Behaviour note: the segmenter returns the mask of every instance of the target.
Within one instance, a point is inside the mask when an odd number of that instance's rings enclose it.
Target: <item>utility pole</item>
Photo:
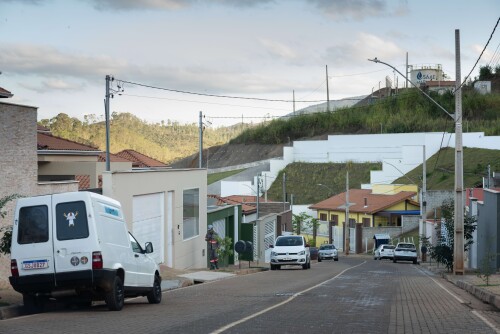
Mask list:
[[[283,193],[283,211],[286,211],[286,175],[287,174],[283,173],[283,179],[282,183]]]
[[[200,111],[199,114],[199,167],[201,170],[202,166],[202,160],[203,142],[203,128],[202,115],[202,111]]]
[[[257,175],[257,182],[256,205],[256,218],[258,221],[259,217],[259,206],[260,188],[260,177],[261,176]]]
[[[426,144],[422,145],[423,153],[423,165],[422,163],[423,171],[422,189],[421,200],[421,221],[422,221],[421,225],[420,236],[427,237],[426,232],[426,149],[425,145]]]
[[[295,110],[296,112],[295,103],[295,93],[293,89],[293,114],[295,117]]]
[[[110,99],[111,96],[110,91],[110,81],[113,79],[109,76],[111,75],[106,75],[105,79],[106,81],[105,103],[105,116],[106,138],[106,171],[110,172],[110,121],[109,117]]]
[[[406,52],[406,84],[405,88],[408,88],[408,52]]]
[[[345,222],[345,254],[349,256],[350,240],[350,234],[349,213],[349,172],[347,169],[346,174],[346,191],[345,202],[346,200],[345,207],[345,217],[346,215]]]
[[[456,75],[455,84],[456,88],[455,95],[455,186],[454,223],[455,232],[454,237],[454,262],[453,266],[455,275],[464,275],[464,209],[463,186],[463,153],[462,130],[462,101],[461,78],[460,42],[460,34],[459,29],[455,29],[455,36],[456,68]]]
[[[330,111],[330,107],[329,92],[329,82],[328,71],[328,67],[326,64],[326,81],[327,97],[327,112]]]

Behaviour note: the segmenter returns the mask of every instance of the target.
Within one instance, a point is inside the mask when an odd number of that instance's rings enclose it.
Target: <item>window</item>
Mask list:
[[[327,214],[323,213],[320,213],[320,216],[319,220],[323,221],[327,221]]]
[[[17,240],[19,244],[41,243],[49,240],[48,211],[48,207],[44,205],[39,205],[41,206],[24,207],[20,209],[19,216],[19,221],[18,236]]]
[[[85,202],[83,201],[78,201],[74,202],[70,202],[60,203],[56,205],[56,234],[58,240],[67,240],[88,238],[89,234],[87,216]]]
[[[199,235],[199,189],[189,189],[183,191],[183,239],[185,240],[193,237]]]
[[[144,252],[142,248],[135,238],[129,233],[129,236],[131,244],[132,249],[134,253],[144,253]]]

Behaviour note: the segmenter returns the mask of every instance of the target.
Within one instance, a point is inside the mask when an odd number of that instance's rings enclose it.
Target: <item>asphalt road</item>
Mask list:
[[[339,262],[327,261],[312,264],[310,271],[297,267],[242,276],[165,292],[161,305],[150,305],[145,298],[138,298],[127,301],[123,310],[119,312],[109,312],[103,303],[87,309],[59,310],[0,321],[0,333],[217,333],[431,333],[497,333],[496,328],[500,328],[500,317],[497,312],[451,284],[410,263],[393,263],[387,260],[375,261],[368,257],[352,257],[341,257]]]

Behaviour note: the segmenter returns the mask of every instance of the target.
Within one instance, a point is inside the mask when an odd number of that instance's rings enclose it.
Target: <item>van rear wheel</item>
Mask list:
[[[161,302],[162,298],[161,284],[161,280],[157,274],[154,279],[154,282],[152,290],[148,293],[147,298],[149,303],[152,304],[158,304]]]
[[[116,276],[113,283],[112,288],[109,292],[106,293],[105,297],[105,301],[107,305],[109,310],[114,311],[119,311],[123,308],[124,302],[124,290],[123,283],[120,277]]]
[[[40,313],[44,311],[45,305],[45,298],[30,294],[23,294],[23,300],[24,308],[26,312],[31,314],[34,313]]]

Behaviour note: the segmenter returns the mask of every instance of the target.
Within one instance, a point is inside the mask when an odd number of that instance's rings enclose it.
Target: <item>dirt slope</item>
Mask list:
[[[282,157],[284,144],[274,145],[248,144],[223,144],[225,145],[211,147],[203,150],[203,167],[207,167],[207,156],[208,158],[208,168],[216,168],[236,165],[274,158]],[[169,165],[174,168],[195,168],[199,166],[198,161],[199,155],[198,153],[177,161]]]

